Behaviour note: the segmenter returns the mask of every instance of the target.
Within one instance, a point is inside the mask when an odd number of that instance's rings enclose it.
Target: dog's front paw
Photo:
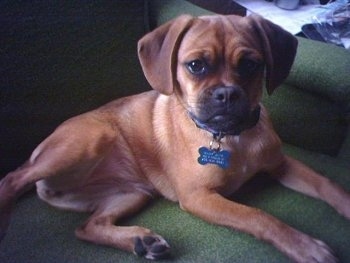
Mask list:
[[[296,262],[301,263],[337,263],[338,259],[334,255],[332,249],[322,241],[315,239],[306,235],[305,234],[298,244],[298,248],[293,251],[293,255],[292,257]]]
[[[348,193],[346,193],[346,198],[343,199],[343,202],[340,202],[338,205],[337,211],[343,216],[347,219],[350,220],[350,194]]]
[[[170,252],[170,247],[168,244],[161,236],[157,235],[148,235],[141,238],[142,237],[136,237],[134,240],[134,253],[139,256],[145,257],[147,259],[153,260],[157,260],[165,258],[169,256]]]
[[[327,191],[332,193],[332,195],[326,196],[330,198],[331,199],[326,201],[337,210],[336,211],[347,219],[350,220],[350,193],[343,189],[339,186],[338,186],[334,184],[330,185],[336,187]]]
[[[313,240],[315,243],[316,244],[312,251],[313,253],[310,258],[311,260],[311,257],[313,261],[306,261],[309,262],[328,263],[334,263],[338,262],[338,260],[334,255],[332,250],[323,242],[319,240],[315,239],[314,240]]]

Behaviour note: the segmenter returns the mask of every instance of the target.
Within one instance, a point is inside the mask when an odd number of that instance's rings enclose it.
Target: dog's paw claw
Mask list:
[[[134,240],[134,250],[135,254],[139,256],[144,257],[147,259],[154,260],[162,259],[168,257],[170,253],[170,247],[166,241],[161,237],[157,235],[154,235],[150,236],[144,236],[143,238],[137,237]]]

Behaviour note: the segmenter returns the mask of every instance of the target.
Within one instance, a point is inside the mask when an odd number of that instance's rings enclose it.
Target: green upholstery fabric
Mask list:
[[[62,120],[119,96],[148,89],[136,58],[136,41],[148,25],[144,20],[145,7],[150,15],[151,27],[164,22],[182,13],[199,14],[210,13],[181,0],[149,0],[146,6],[143,1],[34,1],[16,1],[0,2],[0,20],[4,26],[0,27],[0,96],[0,119],[4,125],[0,127],[0,170],[0,174],[22,161],[40,140]],[[310,165],[350,191],[350,131],[348,127],[349,115],[346,106],[349,101],[349,81],[345,72],[350,54],[335,47],[301,39],[298,56],[291,75],[287,82],[270,97],[265,97],[264,102],[270,111],[276,128],[284,140],[294,146],[285,144],[284,151]],[[17,202],[7,236],[0,244],[0,263],[69,262],[76,263],[113,262],[149,262],[126,252],[77,240],[74,235],[74,229],[85,221],[88,215],[84,214],[57,210],[40,201],[32,190]],[[139,214],[123,221],[121,225],[140,225],[151,229],[165,237],[172,247],[172,258],[160,262],[271,263],[286,263],[291,261],[271,246],[246,234],[210,224],[181,210],[177,204],[158,198]],[[300,230],[324,241],[333,248],[341,262],[350,262],[350,224],[326,204],[287,189],[262,176],[256,178],[231,198],[237,201],[263,209]],[[333,54],[337,57],[337,64],[329,64],[326,68],[324,62],[333,60]]]
[[[350,96],[350,89],[349,85],[350,81],[350,62],[349,51],[343,48],[337,47],[334,46],[330,54],[325,53],[324,49],[327,44],[321,42],[311,41],[303,38],[299,38],[300,46],[298,50],[298,56],[294,63],[294,66],[286,82],[287,83],[301,88],[327,97],[333,101],[339,103],[343,103],[347,106],[349,106]]]
[[[344,113],[339,105],[322,96],[316,95],[298,88],[285,84],[280,87],[270,96],[265,94],[263,102],[269,111],[270,115],[273,120],[274,126],[281,139],[285,142],[317,152],[333,155],[337,154],[345,138],[347,128],[347,124],[345,120]]]
[[[299,146],[303,148],[332,155],[338,154],[345,140],[350,118],[350,58],[349,51],[334,46],[329,54],[325,52],[327,45],[323,43],[300,38],[298,38],[299,44],[297,55],[289,76],[284,85],[278,88],[272,96],[265,96],[263,102],[268,109],[274,122],[276,130],[285,142]]]
[[[347,135],[342,147],[339,154],[339,158],[349,163],[350,163],[350,129],[348,129]]]

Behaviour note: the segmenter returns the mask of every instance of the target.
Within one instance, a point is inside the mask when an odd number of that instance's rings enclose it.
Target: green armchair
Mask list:
[[[115,98],[149,89],[136,58],[136,42],[147,30],[181,13],[188,13],[197,15],[211,13],[185,1],[172,0],[120,1],[80,1],[66,2],[56,1],[29,3],[18,1],[6,1],[1,4],[0,15],[6,24],[0,31],[1,74],[0,79],[0,110],[1,176],[22,163],[29,155],[30,151],[64,119],[93,108]],[[302,161],[336,181],[350,192],[350,52],[338,47],[305,39],[299,37],[299,50],[289,78],[270,96],[265,94],[263,102],[270,112],[275,128],[283,140],[285,152]],[[77,240],[74,236],[74,229],[86,220],[85,214],[57,210],[40,201],[33,191],[23,196],[16,205],[7,235],[0,244],[0,263],[27,262],[127,262],[146,261],[135,256],[112,248],[97,246]],[[136,224],[148,227],[165,237],[172,247],[172,258],[163,262],[291,262],[273,247],[246,234],[209,224],[181,210],[177,204],[161,199],[153,202],[142,213],[121,222],[126,225]],[[350,262],[350,223],[324,203],[289,190],[265,178],[257,178],[232,197],[240,202],[263,209],[296,228],[324,241],[333,248],[341,262]]]

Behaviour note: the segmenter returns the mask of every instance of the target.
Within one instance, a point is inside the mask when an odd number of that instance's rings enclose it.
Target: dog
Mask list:
[[[148,229],[137,226],[115,226],[119,219],[136,213],[152,198],[159,195],[178,203],[181,208],[209,222],[245,232],[270,243],[296,262],[310,262],[331,263],[337,261],[332,251],[326,244],[287,225],[263,211],[237,203],[227,198],[241,186],[259,172],[267,173],[287,187],[325,201],[346,218],[350,220],[350,194],[334,183],[297,161],[283,154],[281,150],[281,142],[274,130],[265,108],[260,102],[264,86],[270,95],[288,76],[298,47],[296,38],[278,26],[258,16],[205,16],[196,18],[188,15],[183,15],[146,34],[138,43],[138,55],[144,74],[153,90],[113,101],[97,109],[70,119],[62,124],[34,150],[30,158],[25,164],[2,179],[0,186],[0,210],[1,224],[0,235],[4,237],[15,200],[26,190],[35,184],[39,198],[58,208],[91,213],[87,221],[76,229],[75,235],[80,239],[129,251],[148,259],[160,259],[169,256],[170,247],[164,238]]]

